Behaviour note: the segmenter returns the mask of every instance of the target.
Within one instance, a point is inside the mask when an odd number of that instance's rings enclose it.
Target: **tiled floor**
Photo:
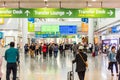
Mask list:
[[[60,55],[57,59],[53,58],[49,58],[43,59],[42,56],[39,56],[33,59],[33,58],[31,59],[29,55],[25,56],[25,61],[24,58],[21,54],[20,72],[18,70],[18,74],[19,72],[20,74],[21,75],[17,74],[21,77],[18,79],[23,80],[67,80],[67,72],[71,70],[72,64],[71,62],[73,59],[72,55],[70,51],[66,51],[66,57],[64,58],[65,57],[60,57]],[[106,56],[102,54],[94,58],[89,54],[88,55],[88,59],[89,67],[86,72],[85,80],[118,80],[116,75],[113,77],[111,77],[111,75],[110,70],[109,72],[107,68],[108,64],[108,60]],[[2,80],[5,80],[5,70],[6,72],[5,67],[6,63],[4,59],[3,61],[2,69],[3,75]],[[79,80],[76,71],[75,73],[75,80]],[[4,55],[4,50],[6,49],[0,49],[1,54]],[[74,65],[74,70],[75,68],[75,63]],[[22,54],[24,53],[20,53]],[[115,73],[115,70],[114,71]]]

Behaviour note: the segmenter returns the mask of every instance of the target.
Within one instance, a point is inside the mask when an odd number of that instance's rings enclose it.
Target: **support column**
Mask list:
[[[88,43],[90,43],[94,44],[94,30],[93,19],[89,18],[88,27]]]
[[[27,38],[28,26],[28,22],[27,18],[23,18],[25,19],[22,19],[22,25],[23,23],[22,28],[22,34],[23,40],[23,44],[24,46],[27,42]]]
[[[27,23],[27,18],[21,18],[21,22],[22,32],[22,53],[19,55],[21,56],[20,59],[21,63],[20,61],[21,64],[20,73],[21,74],[20,79],[23,80],[27,80],[25,75],[23,74],[27,73],[24,71],[26,70],[25,66],[26,68],[25,63],[25,59],[24,50],[24,46],[27,42],[27,31],[28,33],[27,28],[28,24],[27,26],[28,21]]]
[[[76,33],[75,38],[76,44],[78,44],[78,38]]]

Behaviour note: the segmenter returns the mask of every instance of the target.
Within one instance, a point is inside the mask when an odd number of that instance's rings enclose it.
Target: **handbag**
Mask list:
[[[88,63],[84,60],[81,54],[79,54],[86,67],[88,67]]]

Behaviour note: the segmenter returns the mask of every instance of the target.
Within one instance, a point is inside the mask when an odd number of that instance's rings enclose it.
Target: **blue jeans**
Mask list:
[[[54,51],[54,57],[57,58],[57,55],[58,51]]]

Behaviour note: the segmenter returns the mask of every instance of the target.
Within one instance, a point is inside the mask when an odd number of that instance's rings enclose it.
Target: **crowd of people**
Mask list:
[[[31,45],[25,44],[24,49],[25,54],[30,54],[32,58],[39,55],[41,56],[41,54],[43,54],[43,58],[46,58],[47,54],[50,58],[51,56],[52,58],[53,54],[56,59],[59,51],[60,55],[65,57],[66,56],[65,53],[67,49],[71,50],[71,54],[72,52],[75,58],[75,54],[76,55],[78,51],[78,47],[81,46],[83,46],[84,51],[87,52],[89,51],[90,53],[95,52],[96,55],[98,55],[99,48],[97,44],[96,44],[94,48],[93,45],[94,44],[89,43],[91,44],[83,44],[79,43],[77,44],[75,43],[71,44],[59,43],[61,44],[55,43],[32,43]]]
[[[39,44],[35,43],[30,44],[32,45],[25,44],[24,48],[25,54],[31,54],[29,55],[33,58],[39,55],[41,56],[41,54],[43,54],[43,58],[46,58],[46,56],[52,57],[53,55],[56,59],[58,55],[58,51],[60,51],[60,55],[65,57],[65,44],[63,43],[59,45],[56,43],[49,43],[51,44],[43,43],[45,44],[41,43]]]
[[[65,57],[66,56],[65,51],[67,49],[68,49],[67,47],[66,49],[66,44],[64,43],[59,44],[53,43],[47,44],[43,43],[45,44],[39,43],[41,44],[33,43],[31,45],[25,44],[24,49],[25,54],[30,54],[31,58],[35,58],[34,57],[43,55],[44,60],[46,57],[47,56],[52,57],[53,55],[55,59],[56,58],[58,57],[58,52],[59,52],[61,57]],[[69,48],[73,54],[74,56],[74,60],[71,62],[76,63],[76,71],[78,74],[80,80],[84,80],[86,69],[87,55],[86,53],[88,48],[91,52],[94,52],[96,56],[97,54],[98,56],[98,52],[100,48],[99,47],[96,43],[94,46],[94,48],[92,44],[86,45],[79,43],[78,44],[74,43],[75,44],[69,45]],[[10,74],[12,70],[13,74],[13,80],[16,80],[17,69],[17,65],[16,62],[20,63],[19,62],[19,50],[16,48],[14,48],[15,44],[16,43],[12,42],[10,44],[10,48],[5,51],[5,59],[7,63],[6,70],[6,80],[10,80]],[[112,46],[110,51],[108,53],[108,58],[109,62],[108,69],[111,70],[111,75],[114,76],[113,67],[114,64],[115,66],[117,76],[119,76],[119,72],[118,69],[119,71],[118,65],[118,63],[120,67],[120,47],[117,52],[116,54],[116,47],[114,46]],[[2,62],[1,57],[0,59],[0,68],[2,64]],[[0,70],[0,77],[1,77],[1,73],[2,74]],[[0,79],[1,80],[1,78]]]

